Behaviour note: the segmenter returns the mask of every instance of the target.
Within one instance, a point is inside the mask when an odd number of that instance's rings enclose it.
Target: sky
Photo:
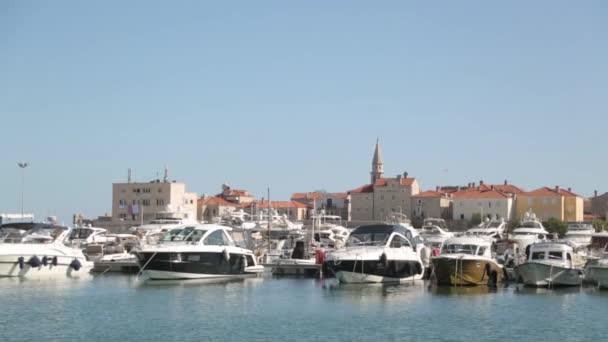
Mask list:
[[[130,167],[135,181],[155,180],[166,165],[172,179],[185,182],[189,191],[210,194],[219,193],[222,183],[247,190],[262,198],[269,186],[272,200],[287,200],[291,193],[318,190],[345,191],[368,183],[375,140],[382,143],[386,177],[405,172],[418,179],[423,189],[474,182],[501,183],[505,180],[527,189],[559,185],[585,195],[608,190],[605,171],[608,167],[605,134],[608,124],[608,4],[604,1],[255,1],[212,2],[208,1],[0,1],[0,212],[21,212],[21,172],[16,163],[25,160],[24,209],[42,218],[53,214],[68,222],[77,211],[91,217],[111,212],[111,183],[125,181]]]

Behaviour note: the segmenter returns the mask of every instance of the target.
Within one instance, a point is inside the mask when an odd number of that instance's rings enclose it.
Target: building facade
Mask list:
[[[316,210],[324,210],[327,215],[333,215],[340,216],[343,220],[348,221],[350,220],[350,196],[346,193],[333,193],[321,191],[316,192],[302,193],[295,193],[291,196],[291,200],[306,205],[309,210],[309,214]]]
[[[590,203],[590,210],[589,210],[591,214],[597,217],[606,218],[608,214],[608,192],[607,192],[599,196],[597,191],[595,191],[594,196],[589,199]]]
[[[177,217],[195,220],[197,216],[197,194],[192,192],[187,192],[185,184],[180,182],[155,180],[147,183],[140,182],[118,183],[113,183],[112,198],[112,221],[119,222],[124,222],[133,225],[143,222],[147,222],[155,218],[158,213],[164,213],[171,212]]]
[[[452,220],[452,199],[451,195],[443,192],[430,190],[422,192],[416,195],[412,196],[412,219],[422,220],[426,218],[440,218],[448,220]]]
[[[483,218],[489,217],[491,218],[496,217],[505,219],[507,221],[511,220],[513,215],[514,201],[513,196],[497,190],[480,190],[474,188],[456,192],[452,194],[453,198],[453,220],[471,220],[474,214],[478,214]]]
[[[584,198],[572,192],[571,189],[563,189],[558,186],[553,188],[545,187],[528,192],[524,192],[518,195],[516,215],[518,219],[522,219],[527,211],[531,211],[535,213],[540,220],[545,221],[550,218],[554,218],[568,222],[582,222],[584,219]]]
[[[214,196],[215,197],[202,196],[197,202],[197,219],[200,221],[213,222],[217,222],[223,217],[227,216],[231,213],[239,208],[239,205],[225,200],[223,198]]]

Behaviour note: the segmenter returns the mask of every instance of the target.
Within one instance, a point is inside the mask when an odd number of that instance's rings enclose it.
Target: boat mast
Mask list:
[[[268,220],[267,227],[267,231],[268,235],[267,239],[268,245],[268,250],[267,255],[270,256],[271,244],[270,233],[271,227],[270,212],[271,208],[270,199],[270,190],[268,186],[267,191],[268,208],[267,219]]]

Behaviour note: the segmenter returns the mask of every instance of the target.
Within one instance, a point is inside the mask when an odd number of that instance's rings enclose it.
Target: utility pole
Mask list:
[[[23,222],[24,214],[24,191],[25,173],[25,169],[28,165],[28,163],[26,162],[18,162],[17,164],[21,170],[21,219]]]

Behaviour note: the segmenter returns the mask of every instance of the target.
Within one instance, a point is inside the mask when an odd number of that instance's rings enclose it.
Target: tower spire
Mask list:
[[[372,163],[371,180],[372,185],[378,179],[383,178],[384,173],[382,149],[378,138],[375,147]]]

